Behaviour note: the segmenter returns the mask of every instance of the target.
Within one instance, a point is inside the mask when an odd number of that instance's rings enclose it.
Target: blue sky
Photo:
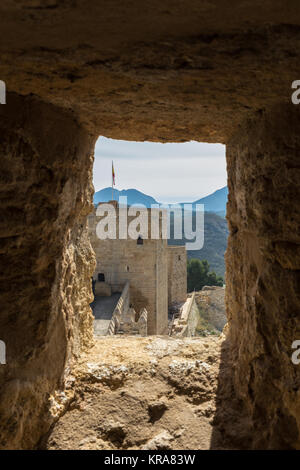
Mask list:
[[[95,151],[94,178],[95,191],[111,185],[111,163],[113,159],[116,177],[116,188],[120,190],[134,188],[154,197],[157,201],[169,203],[180,202],[190,202],[207,195],[227,184],[225,153],[225,146],[221,144],[211,144],[195,142],[179,143],[166,143],[138,142],[114,140],[102,137],[97,140]]]

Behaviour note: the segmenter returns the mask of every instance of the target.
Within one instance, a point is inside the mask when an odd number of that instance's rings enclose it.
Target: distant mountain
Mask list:
[[[202,249],[198,250],[190,250],[186,252],[189,259],[194,258],[202,260],[207,260],[210,266],[210,269],[214,271],[223,278],[225,274],[225,267],[224,254],[227,246],[228,228],[226,219],[212,212],[205,212],[204,219],[204,245]],[[179,240],[173,239],[172,234],[173,234],[172,223],[171,219],[171,239],[167,241],[169,245],[181,245],[185,244],[185,241],[190,241],[185,239]]]
[[[204,204],[204,208],[206,212],[212,212],[216,213],[220,215],[225,215],[226,213],[226,205],[228,197],[228,188],[229,187],[225,186],[209,195],[198,200],[193,203],[196,204]]]
[[[119,201],[120,196],[127,196],[127,204],[130,205],[136,204],[134,205],[142,204],[147,207],[151,207],[151,204],[159,204],[154,198],[143,193],[135,189],[122,190],[120,191],[114,188],[113,194],[114,200]],[[112,198],[112,187],[108,187],[98,191],[94,195],[94,204],[98,204],[100,202],[109,202]]]
[[[199,199],[193,202],[187,204],[192,204],[194,210],[196,204],[204,204],[204,212],[213,212],[225,218],[226,212],[226,206],[228,195],[228,190],[227,185],[209,195]],[[186,203],[180,203],[181,206]]]
[[[228,194],[228,188],[226,186],[208,195],[193,202],[193,207],[197,204],[204,204],[204,208],[205,212],[213,212],[221,216],[225,216],[226,212],[226,206]],[[142,204],[147,207],[149,207],[153,204],[160,204],[154,198],[135,189],[122,190],[114,189],[114,199],[119,201],[119,196],[127,196],[127,205],[134,205]],[[110,186],[94,193],[94,204],[98,204],[100,202],[109,202],[112,198],[112,190]],[[185,203],[179,203],[181,206]]]

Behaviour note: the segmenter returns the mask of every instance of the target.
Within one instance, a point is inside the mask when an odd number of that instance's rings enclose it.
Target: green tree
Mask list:
[[[210,270],[209,263],[205,260],[194,259],[190,259],[187,263],[187,284],[188,292],[196,291],[201,290],[203,286],[207,285],[210,286],[223,286],[224,282],[222,276],[217,276],[215,272]]]

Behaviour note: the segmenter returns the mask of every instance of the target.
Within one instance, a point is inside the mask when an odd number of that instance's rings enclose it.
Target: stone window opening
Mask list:
[[[144,240],[143,239],[139,234],[139,236],[137,240],[137,245],[143,245]]]
[[[1,374],[1,445],[10,449],[35,449],[57,415],[55,395],[82,351],[92,346],[92,325],[89,307],[92,276],[98,279],[93,251],[85,233],[85,217],[92,205],[91,169],[93,149],[97,135],[101,134],[138,141],[184,142],[190,139],[226,143],[229,193],[227,212],[229,236],[226,254],[226,302],[228,313],[225,344],[221,352],[220,381],[228,380],[228,385],[218,384],[216,406],[198,406],[200,394],[187,397],[186,407],[193,407],[182,427],[199,447],[203,434],[197,427],[202,414],[218,426],[211,435],[210,448],[241,447],[277,449],[300,448],[299,404],[296,389],[300,368],[291,361],[291,346],[299,328],[299,304],[298,287],[300,239],[297,232],[299,189],[299,107],[291,99],[296,68],[295,60],[300,33],[292,19],[297,17],[297,6],[284,9],[284,2],[268,2],[259,10],[256,2],[234,2],[231,9],[227,3],[212,1],[202,5],[200,14],[179,4],[166,13],[155,8],[139,12],[137,1],[128,6],[124,20],[93,2],[87,11],[76,2],[64,12],[64,4],[44,14],[11,15],[13,2],[6,2],[0,19],[14,37],[5,44],[6,59],[2,79],[11,76],[10,66],[22,48],[22,60],[26,65],[26,90],[24,86],[24,73],[18,73],[10,83],[7,104],[1,106],[1,170],[6,172],[1,182],[3,247],[1,272],[5,289],[2,293],[1,336],[8,340],[9,359]],[[104,422],[105,446],[112,441],[111,448],[128,446],[129,438],[113,422],[109,429]],[[64,30],[64,22],[70,27],[70,37],[78,36],[78,22],[71,20],[84,17],[77,48],[71,51]],[[103,290],[127,264],[123,260],[114,272],[105,268],[106,282],[96,282]],[[169,428],[169,436],[160,436],[171,448],[178,443],[174,430]],[[151,427],[161,409],[155,398],[150,408]],[[36,32],[24,48],[21,31],[25,27]],[[219,409],[221,401],[236,406],[237,410]],[[151,443],[139,441],[144,446],[153,447],[155,429],[150,430]],[[35,74],[37,57],[43,65],[42,74]],[[116,165],[116,185],[120,184],[123,173]],[[131,243],[143,256],[151,245],[148,240],[144,250]],[[51,20],[54,30],[47,40],[47,28]],[[105,40],[110,31],[116,31],[113,42]],[[106,187],[110,182],[111,163],[109,160]],[[50,419],[48,397],[54,398]],[[131,276],[136,272],[134,261],[130,259]],[[107,192],[116,200],[116,186]],[[192,182],[185,171],[180,181]],[[54,24],[55,17],[64,14],[63,21]],[[61,64],[68,61],[68,70],[62,73]],[[26,188],[18,198],[18,184]],[[228,366],[222,371],[222,364],[228,356]],[[76,441],[72,433],[64,442]],[[196,157],[192,167],[197,178]],[[65,434],[63,423],[57,435]],[[172,167],[180,160],[172,156]],[[216,166],[214,156],[206,160]],[[95,21],[99,27],[91,34]],[[54,51],[52,35],[57,39]],[[52,442],[59,446],[54,434]],[[185,170],[189,167],[184,156]],[[143,28],[145,18],[149,27]],[[174,391],[177,401],[178,385]]]

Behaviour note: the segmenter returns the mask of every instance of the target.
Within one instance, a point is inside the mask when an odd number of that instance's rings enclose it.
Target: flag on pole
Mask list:
[[[115,183],[115,175],[113,161],[112,162],[112,184],[114,187]]]

